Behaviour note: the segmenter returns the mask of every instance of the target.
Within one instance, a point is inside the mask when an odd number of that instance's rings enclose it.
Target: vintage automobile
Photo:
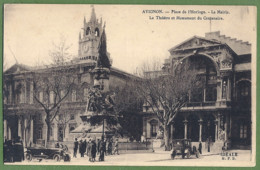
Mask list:
[[[67,149],[61,148],[54,148],[36,147],[28,147],[26,152],[25,153],[25,159],[29,161],[30,161],[34,158],[37,158],[40,162],[43,159],[52,159],[56,161],[64,160],[65,161],[70,161],[70,158],[71,160],[69,153],[65,150]]]
[[[189,139],[176,139],[172,141],[172,149],[171,158],[174,159],[176,155],[181,155],[184,160],[185,156],[186,158],[190,158],[192,154],[195,154],[198,159],[200,156],[198,151],[194,145],[192,148],[191,144],[191,140]]]

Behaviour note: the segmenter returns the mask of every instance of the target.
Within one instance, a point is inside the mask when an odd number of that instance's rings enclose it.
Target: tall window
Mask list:
[[[86,30],[86,35],[89,35],[90,33],[90,28],[89,26]]]
[[[214,85],[214,87],[207,87],[206,90],[206,101],[216,101],[217,97],[217,89]]]
[[[39,101],[42,102],[43,102],[43,92],[41,92],[43,91],[39,92]]]
[[[84,102],[85,101],[87,101],[88,95],[88,88],[84,88],[83,91]]]
[[[95,30],[95,36],[99,36],[99,29],[97,27]]]
[[[156,137],[157,136],[158,126],[158,121],[154,120],[153,119],[150,123],[151,127],[151,137]]]
[[[247,134],[247,125],[243,124],[241,124],[240,127],[240,139],[246,139],[248,135]]]
[[[242,108],[246,108],[251,107],[251,83],[248,81],[242,81],[238,83],[237,88],[237,101],[241,103],[238,105]]]
[[[38,127],[37,134],[37,139],[42,139],[42,127]]]
[[[70,120],[75,120],[75,115],[73,114],[70,115]]]
[[[76,102],[76,90],[72,90],[72,102]]]
[[[50,102],[50,103],[54,103],[54,92],[52,90],[50,93],[50,97],[49,95],[50,99],[49,98]]]

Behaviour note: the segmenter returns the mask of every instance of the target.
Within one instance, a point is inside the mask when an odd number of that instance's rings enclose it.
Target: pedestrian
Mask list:
[[[106,145],[104,141],[104,138],[102,138],[100,142],[100,152],[99,161],[104,161],[105,151],[105,146],[106,148],[105,144]]]
[[[101,154],[100,153],[100,146],[101,140],[99,138],[97,141],[97,155]]]
[[[16,162],[20,162],[24,160],[24,153],[23,142],[20,137],[19,135],[16,141],[12,141],[14,142],[13,145],[13,161]]]
[[[199,153],[202,154],[202,142],[200,141],[198,149]]]
[[[118,146],[118,139],[116,139],[114,150],[114,153],[113,154],[117,153],[117,155],[119,155]]]
[[[106,145],[107,147],[107,143],[105,139],[103,139],[103,146],[104,144],[103,148],[104,154],[107,155],[106,149],[107,149]]]
[[[77,157],[78,143],[77,138],[75,138],[74,146],[73,150],[74,149],[73,157],[77,158]]]
[[[210,152],[211,139],[211,135],[208,139],[208,152]]]
[[[92,162],[95,162],[96,152],[96,143],[94,139],[92,142],[91,152]]]
[[[84,157],[84,148],[82,140],[80,140],[79,145],[79,152],[81,155],[81,157]]]
[[[113,142],[112,137],[109,141],[108,146],[108,155],[112,155],[112,146]]]
[[[86,151],[87,145],[87,143],[86,138],[83,143],[83,158],[84,156],[84,155]]]
[[[92,156],[91,152],[92,148],[92,143],[90,138],[89,141],[87,145],[87,154],[89,158],[90,163],[92,160]]]

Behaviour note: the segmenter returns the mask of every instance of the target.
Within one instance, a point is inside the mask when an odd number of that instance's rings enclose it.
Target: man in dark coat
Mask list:
[[[92,142],[90,138],[89,141],[87,145],[87,155],[89,156],[89,160],[91,163],[92,159]]]
[[[100,146],[101,140],[99,138],[97,141],[97,155],[101,154],[100,153]]]
[[[79,145],[79,151],[81,155],[81,157],[84,157],[84,148],[82,140],[80,140]]]
[[[111,138],[108,143],[108,155],[112,155],[112,146],[113,140]]]
[[[100,152],[99,161],[104,161],[105,152],[106,142],[105,144],[103,137],[100,142]]]
[[[75,157],[77,157],[78,143],[77,138],[75,138],[74,146],[73,150],[74,149],[73,157],[77,158]]]
[[[87,143],[86,138],[83,143],[83,155],[85,154],[87,146]],[[83,156],[83,157],[84,157],[85,156]]]
[[[13,156],[14,156],[13,158],[14,162],[20,162],[24,160],[24,151],[23,142],[20,137],[19,135],[18,138],[14,144],[13,145]]]
[[[198,149],[199,153],[202,154],[202,142],[200,141]]]
[[[95,162],[96,152],[96,143],[94,139],[92,142],[91,153],[92,161]]]

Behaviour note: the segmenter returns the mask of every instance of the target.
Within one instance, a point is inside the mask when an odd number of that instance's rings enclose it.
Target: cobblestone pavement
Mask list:
[[[190,159],[182,159],[181,156],[177,156],[174,160],[171,160],[170,155],[171,151],[165,151],[159,150],[154,152],[148,153],[125,153],[118,155],[112,155],[106,156],[104,162],[89,162],[87,157],[82,158],[78,153],[78,158],[72,158],[70,162],[65,162],[61,161],[59,162],[55,162],[52,160],[43,160],[39,162],[38,160],[34,159],[30,162],[26,161],[13,163],[7,163],[10,164],[16,164],[14,165],[22,164],[20,165],[30,164],[47,165],[45,164],[54,165],[89,165],[93,166],[98,165],[98,166],[111,165],[126,165],[133,166],[133,165],[142,166],[191,166],[189,165],[196,166],[201,166],[205,165],[212,166],[226,166],[227,164],[231,166],[237,166],[239,162],[239,164],[247,165],[248,166],[251,159],[251,150],[234,150],[225,152],[221,154],[214,154],[206,153],[202,154],[200,158],[196,158],[193,154]],[[98,160],[98,155],[96,159]]]

